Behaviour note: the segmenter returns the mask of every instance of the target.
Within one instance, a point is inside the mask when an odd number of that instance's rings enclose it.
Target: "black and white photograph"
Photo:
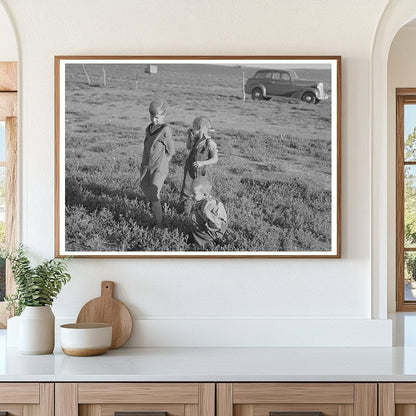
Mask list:
[[[112,57],[56,56],[55,60],[56,182],[56,256],[106,257],[340,257],[340,95],[341,57]]]

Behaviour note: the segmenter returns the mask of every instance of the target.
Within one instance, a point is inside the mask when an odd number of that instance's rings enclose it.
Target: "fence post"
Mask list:
[[[88,84],[90,87],[91,83],[90,78],[87,71],[86,72],[85,64],[82,64],[83,69],[85,74],[87,78]]]
[[[245,88],[245,73],[243,70],[243,76],[242,81],[243,81],[242,85],[243,95],[243,101],[247,100],[246,99]]]

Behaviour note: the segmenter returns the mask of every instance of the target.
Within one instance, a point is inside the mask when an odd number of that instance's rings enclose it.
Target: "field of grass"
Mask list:
[[[187,243],[188,223],[182,215],[179,198],[186,155],[186,131],[196,116],[204,115],[210,118],[214,131],[212,136],[219,149],[219,162],[214,168],[214,195],[224,203],[229,217],[229,225],[222,244],[205,248],[211,251],[328,251],[331,247],[331,105],[330,100],[312,106],[295,99],[276,97],[269,101],[253,101],[249,96],[244,102],[242,96],[242,79],[254,73],[254,69],[208,65],[159,65],[158,74],[150,76],[144,73],[144,66],[131,64],[115,65],[85,64],[91,82],[89,86],[81,64],[66,65],[65,182],[65,238],[67,251],[194,251],[199,249]],[[166,120],[172,128],[176,150],[162,194],[166,226],[162,230],[154,227],[150,208],[144,198],[139,185],[139,170],[142,154],[145,127],[149,124],[148,105],[156,96],[168,101]],[[311,70],[310,77],[304,69],[300,76],[324,81],[325,89],[330,92],[329,71]],[[106,86],[103,85],[103,66],[106,74]]]

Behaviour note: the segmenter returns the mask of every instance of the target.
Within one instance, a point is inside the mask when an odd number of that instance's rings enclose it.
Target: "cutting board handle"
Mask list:
[[[110,281],[102,281],[101,284],[101,297],[108,297],[112,298],[113,296],[114,286],[115,286],[114,282]]]

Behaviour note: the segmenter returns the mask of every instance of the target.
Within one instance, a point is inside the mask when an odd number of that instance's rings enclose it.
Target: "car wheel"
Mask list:
[[[264,99],[264,97],[263,92],[261,88],[254,88],[252,91],[252,96],[253,100],[260,100]]]
[[[317,97],[311,92],[305,92],[302,97],[301,100],[307,103],[315,104],[317,101]]]

